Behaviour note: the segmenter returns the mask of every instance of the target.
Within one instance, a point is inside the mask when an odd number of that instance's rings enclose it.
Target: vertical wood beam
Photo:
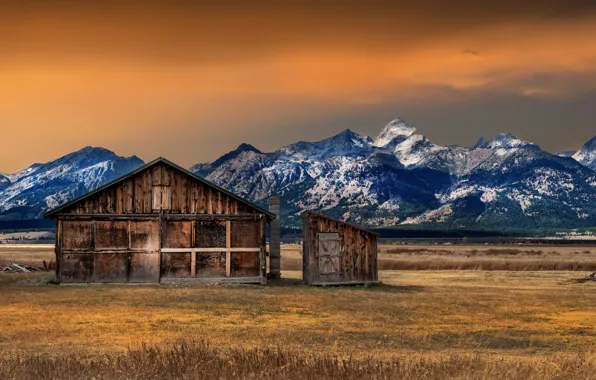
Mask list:
[[[92,235],[92,239],[91,246],[93,251],[95,251],[96,247],[96,237],[97,225],[96,227],[97,221],[93,219],[92,224],[92,232],[91,230]],[[97,281],[95,269],[95,265],[96,257],[95,253],[92,255],[93,259],[92,258],[93,265],[91,271],[91,281],[89,282],[95,282]]]
[[[308,213],[302,214],[302,248],[303,270],[303,282],[310,285],[309,265],[310,243],[310,226]]]
[[[213,207],[212,192],[210,188],[207,188],[207,195],[206,199],[207,207],[207,214],[213,214]]]
[[[132,267],[132,254],[130,251],[131,247],[132,249],[131,238],[131,222],[129,219],[127,224],[128,240],[128,249],[129,249],[127,261],[127,282],[130,282]]]
[[[231,250],[230,252],[231,244],[231,221],[227,219],[226,224],[226,277],[231,277]]]
[[[162,257],[163,227],[162,214],[160,211],[158,223],[159,223],[159,233],[158,252],[158,256],[159,274],[158,283],[162,282],[161,281],[162,274],[161,265],[162,261]]]
[[[271,220],[269,224],[270,225],[269,234],[270,237],[269,242],[269,277],[272,279],[279,279],[281,276],[281,233],[281,226],[280,197],[274,196],[269,198],[268,203],[269,211],[275,215],[275,219]]]
[[[197,254],[195,250],[193,250],[190,252],[191,256],[191,277],[195,277],[196,275],[196,256]]]
[[[196,220],[191,221],[191,242],[190,246],[195,248],[196,244]],[[191,251],[191,276],[194,277],[196,276],[196,255],[197,255],[196,251]]]
[[[198,184],[198,188],[199,194],[198,199],[199,197],[198,206],[198,213],[202,214],[206,212],[206,203],[205,188],[203,184]]]
[[[63,234],[62,220],[56,220],[56,247],[55,251],[56,259],[56,280],[59,284],[61,281],[62,257]]]
[[[260,282],[261,285],[265,285],[267,282],[267,271],[266,248],[266,219],[265,215],[260,215],[260,250],[259,254]]]
[[[96,220],[93,220],[92,225],[92,244],[92,249],[95,250],[96,246],[96,242],[97,222]]]
[[[373,242],[372,246],[373,264],[373,277],[374,281],[378,281],[378,261],[377,257],[378,253],[377,248],[378,240],[377,236],[372,236]]]
[[[127,228],[128,234],[128,249],[132,249],[132,245],[131,230],[131,223],[132,223],[129,219]]]

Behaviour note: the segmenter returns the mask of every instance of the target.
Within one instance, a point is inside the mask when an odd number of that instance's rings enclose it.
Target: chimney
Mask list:
[[[280,242],[281,236],[280,225],[281,221],[280,208],[280,198],[276,196],[269,197],[269,211],[277,217],[270,222],[270,265],[269,278],[275,280],[280,278],[281,271],[280,260]]]

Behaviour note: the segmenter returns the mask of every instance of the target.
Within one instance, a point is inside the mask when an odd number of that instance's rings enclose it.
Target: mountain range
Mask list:
[[[284,146],[273,152],[262,152],[251,145],[243,144],[213,162],[194,165],[190,170],[227,189],[262,205],[270,195],[281,195],[285,226],[299,226],[299,212],[312,209],[340,219],[370,227],[417,225],[445,228],[508,229],[596,226],[596,138],[589,141],[577,152],[548,153],[533,143],[520,140],[509,134],[502,134],[491,140],[480,139],[473,147],[436,145],[399,118],[386,125],[375,139],[346,130],[332,137],[316,142],[300,142]],[[10,175],[0,175],[0,220],[40,219],[45,211],[114,179],[144,164],[138,157],[120,157],[105,149],[88,147],[46,164],[35,164],[24,170]]]
[[[143,161],[135,156],[127,158],[121,157],[106,149],[91,147],[86,147],[82,149],[47,163],[36,163],[23,170],[11,175],[0,174],[0,220],[6,221],[17,220],[42,219],[44,212],[81,195],[117,178],[143,165]]]

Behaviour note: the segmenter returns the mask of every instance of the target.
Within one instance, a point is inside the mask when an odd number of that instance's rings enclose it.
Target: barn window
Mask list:
[[[154,185],[152,188],[152,200],[153,208],[152,206],[153,211],[167,210],[171,210],[171,190],[170,186]]]

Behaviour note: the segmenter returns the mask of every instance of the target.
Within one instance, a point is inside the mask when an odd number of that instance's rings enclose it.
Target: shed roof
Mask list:
[[[301,215],[303,217],[308,215],[312,215],[330,220],[336,222],[341,223],[353,228],[372,234],[378,236],[380,236],[380,234],[376,232],[366,229],[357,225],[336,219],[317,213],[310,211],[306,210],[308,211],[304,211]]]
[[[145,170],[159,163],[163,163],[176,169],[194,179],[227,195],[267,216],[272,219],[276,219],[274,214],[241,197],[197,175],[162,157],[160,157],[100,187],[77,198],[63,204],[45,213],[44,218],[51,218],[58,213],[75,204],[88,198]]]

